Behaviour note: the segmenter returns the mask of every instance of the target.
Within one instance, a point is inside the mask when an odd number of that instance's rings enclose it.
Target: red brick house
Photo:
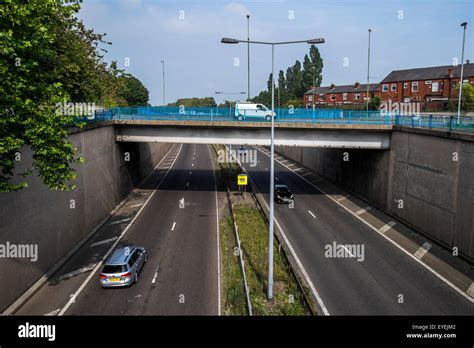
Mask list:
[[[315,87],[308,91],[304,95],[304,104],[306,108],[317,107],[351,105],[357,104],[361,105],[366,103],[367,89],[367,84],[361,84],[357,82],[352,85],[345,85],[337,86],[333,84],[331,86],[319,87]],[[369,84],[369,98],[373,98],[375,96],[379,96],[379,84]]]
[[[461,64],[456,66],[441,66],[400,70],[393,71],[382,80],[379,85],[379,93],[382,103],[391,101],[391,103],[409,103],[413,104],[420,103],[419,107],[423,110],[443,110],[451,100],[456,100],[458,93],[456,93],[456,88],[459,84],[461,68]],[[469,82],[474,85],[474,64],[467,62],[464,66],[463,79],[465,83]]]

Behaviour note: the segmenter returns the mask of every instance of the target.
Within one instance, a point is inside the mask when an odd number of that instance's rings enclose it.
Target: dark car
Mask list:
[[[275,186],[275,193],[274,198],[277,203],[290,203],[293,201],[294,197],[293,193],[291,191],[288,187],[287,185],[279,184]]]

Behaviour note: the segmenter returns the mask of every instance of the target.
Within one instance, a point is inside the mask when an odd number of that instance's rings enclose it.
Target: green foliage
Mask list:
[[[463,84],[461,100],[461,111],[474,111],[474,87],[472,84],[464,82]],[[455,92],[456,97],[451,99],[450,106],[451,111],[457,111],[458,105],[459,87],[460,89],[459,84],[456,88],[456,94]]]
[[[34,168],[43,181],[51,189],[68,190],[74,188],[70,181],[76,178],[72,165],[83,161],[76,154],[76,149],[67,139],[67,128],[76,121],[74,117],[60,114],[56,109],[57,103],[70,102],[93,102],[108,106],[114,106],[148,102],[148,93],[140,82],[117,68],[114,62],[109,68],[103,61],[99,44],[109,44],[103,40],[104,34],[97,34],[87,29],[75,16],[80,8],[80,0],[37,0],[23,1],[3,0],[0,9],[0,185],[0,191],[10,191],[22,189],[27,186],[22,177],[32,173]],[[14,172],[16,155],[23,146],[30,146],[33,152],[32,167],[21,173]]]
[[[128,106],[142,106],[148,104],[149,96],[149,92],[141,82],[141,81],[131,75],[124,75],[120,77],[122,89],[120,92],[120,96],[125,100]]]
[[[379,110],[380,106],[381,100],[379,97],[375,96],[369,101],[369,110]]]
[[[213,107],[217,106],[215,99],[212,97],[208,97],[200,98],[194,97],[192,98],[181,98],[177,100],[177,101],[173,103],[169,103],[168,106],[172,106],[179,107],[177,106],[192,107]]]
[[[303,102],[298,100],[303,98],[303,94],[312,86],[320,86],[322,79],[323,62],[318,49],[315,45],[311,45],[309,54],[304,55],[303,66],[299,60],[296,60],[294,65],[287,68],[286,73],[282,70],[279,71],[278,80],[278,88],[275,89],[275,96],[276,104],[281,106],[290,105],[303,105]],[[266,105],[271,105],[271,73],[267,84],[267,91],[263,91],[251,100],[254,102],[262,103]]]

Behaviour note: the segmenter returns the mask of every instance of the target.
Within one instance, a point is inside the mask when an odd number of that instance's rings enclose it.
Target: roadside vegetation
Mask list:
[[[240,169],[236,163],[218,163],[216,152],[226,148],[221,145],[216,145],[213,152],[216,169],[220,168],[216,176],[219,183],[220,192],[224,192],[229,187],[242,250],[253,315],[310,315],[311,313],[304,296],[291,270],[282,249],[280,251],[276,242],[274,246],[274,297],[272,301],[268,301],[266,297],[267,290],[268,254],[268,229],[264,219],[249,193],[242,199],[238,194],[238,190],[236,186],[236,176],[240,173]],[[227,208],[227,214],[221,217],[220,225],[221,229],[222,288],[224,313],[228,315],[243,315],[248,314],[242,271],[240,266],[237,245],[232,218]]]
[[[148,104],[148,91],[138,79],[118,68],[117,62],[108,64],[103,61],[104,46],[111,44],[105,40],[105,34],[98,34],[87,28],[77,17],[80,7],[80,0],[33,0],[27,1],[3,0],[0,9],[0,192],[24,189],[27,185],[24,178],[35,170],[45,184],[51,189],[68,190],[74,188],[73,181],[77,177],[72,165],[82,162],[73,146],[67,139],[67,128],[77,122],[76,114],[61,112],[57,105],[85,104],[90,103],[105,107],[143,105]],[[20,151],[26,144],[33,149],[33,166],[22,173],[14,173],[15,166],[21,156]]]

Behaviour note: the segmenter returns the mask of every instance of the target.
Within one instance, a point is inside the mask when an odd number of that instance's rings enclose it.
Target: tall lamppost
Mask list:
[[[249,21],[250,15],[247,15],[247,44],[248,62],[248,89],[247,94],[248,92],[248,96],[247,100],[250,101],[250,47],[249,28]]]
[[[467,22],[463,22],[460,26],[464,27],[463,28],[463,41],[462,48],[461,67],[460,81],[459,96],[458,102],[457,119],[457,124],[461,123],[460,122],[461,99],[462,95],[463,79],[463,75],[464,57],[464,53],[465,37]]]
[[[165,106],[166,105],[165,100],[165,61],[163,60],[161,61],[162,65],[162,76],[163,82],[162,80],[163,88],[163,106]]]
[[[266,42],[234,39],[230,38],[222,38],[221,42],[228,44],[236,44],[245,42],[254,44],[271,45],[272,49],[272,74],[271,72],[272,80],[271,82],[272,86],[272,106],[271,129],[271,147],[270,192],[269,202],[270,204],[269,232],[268,241],[268,280],[267,297],[270,301],[273,297],[273,260],[274,216],[274,117],[275,113],[274,111],[275,107],[274,92],[275,87],[274,80],[274,47],[277,45],[294,44],[298,43],[317,44],[323,43],[326,41],[322,38],[298,41],[274,42]]]
[[[366,105],[367,115],[368,117],[369,105],[369,85],[370,81],[369,77],[370,63],[370,47],[371,29],[368,29],[368,57],[367,76],[367,82],[366,101]]]

